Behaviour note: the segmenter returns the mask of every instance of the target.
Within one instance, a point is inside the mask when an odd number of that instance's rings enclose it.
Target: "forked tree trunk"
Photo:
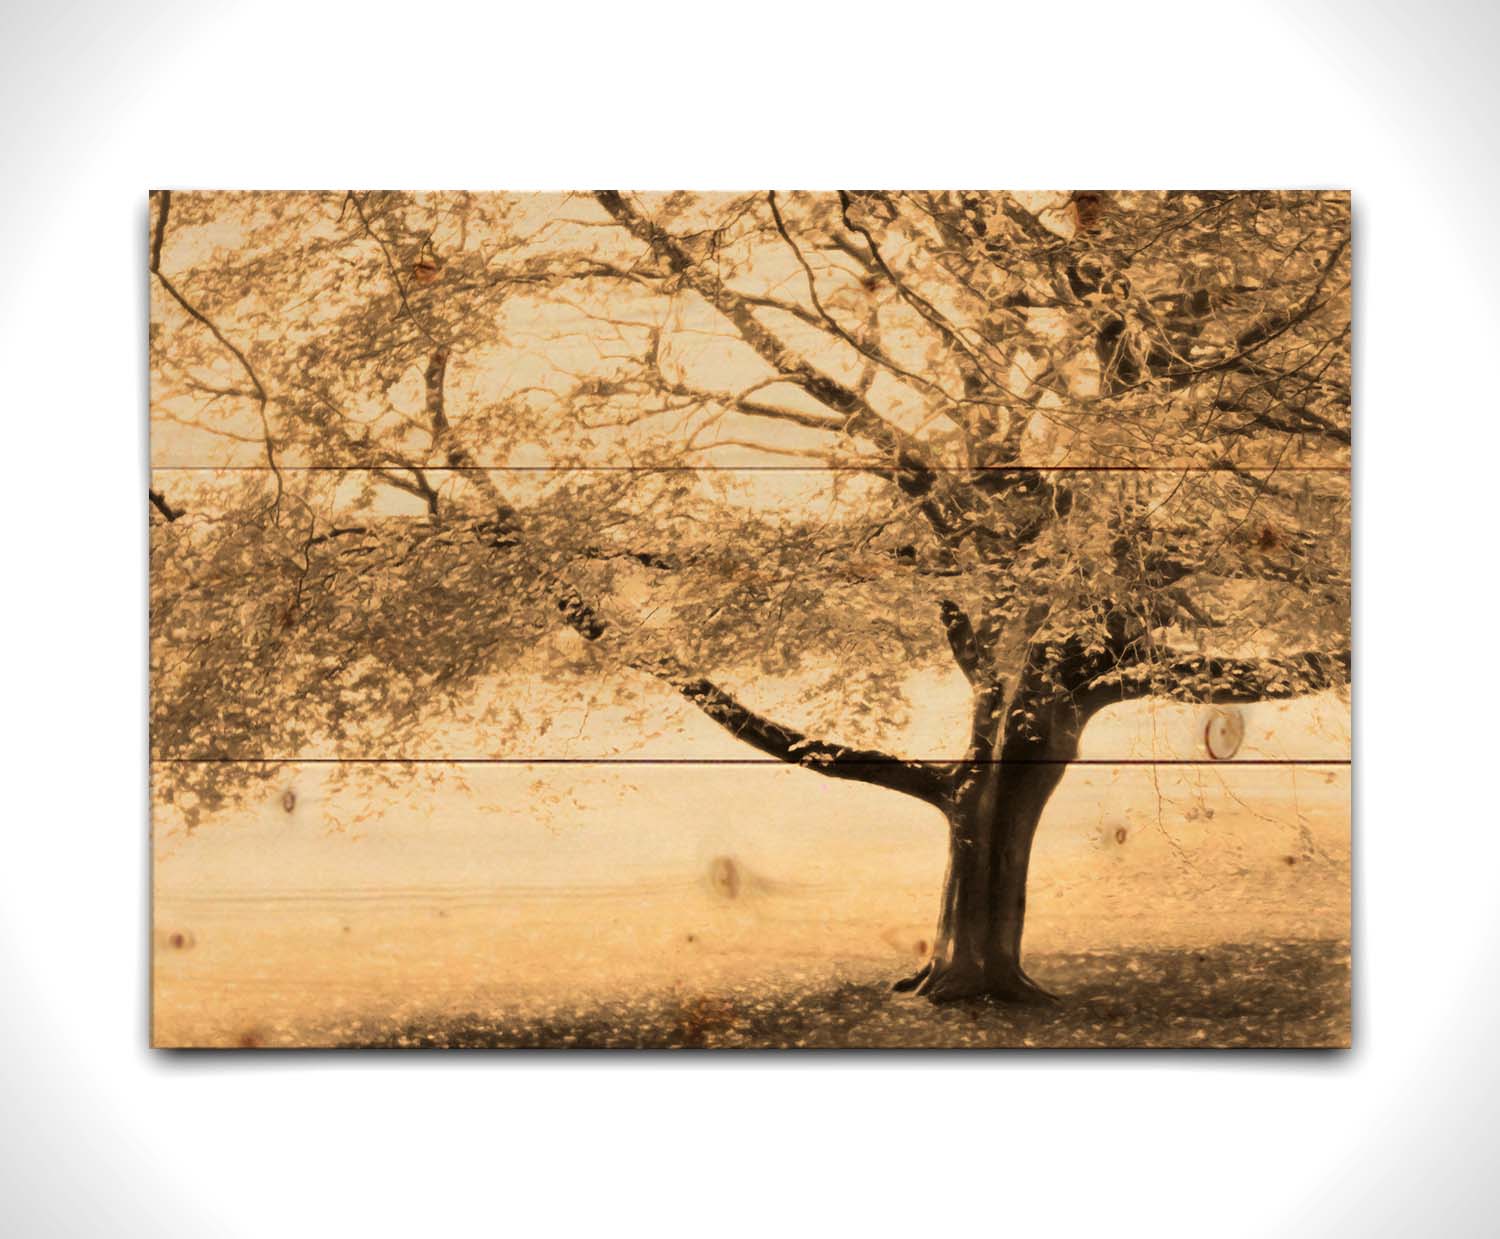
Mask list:
[[[1045,1002],[1051,998],[1026,975],[1021,962],[1028,870],[1033,841],[1045,806],[1075,753],[1080,719],[1048,711],[1020,734],[1008,735],[1003,744],[992,745],[988,758],[974,761],[958,773],[955,795],[947,810],[950,832],[950,853],[934,947],[930,959],[916,975],[897,984],[896,990],[916,992],[936,1002],[982,996],[1013,1002]]]

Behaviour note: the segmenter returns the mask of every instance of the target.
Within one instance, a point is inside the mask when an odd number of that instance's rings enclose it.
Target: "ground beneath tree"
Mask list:
[[[825,1048],[1340,1047],[1349,1045],[1350,996],[1348,943],[1322,941],[1223,944],[1201,950],[1113,951],[1036,954],[1027,961],[1032,976],[1062,999],[1046,1008],[1014,1008],[980,1000],[939,1006],[890,991],[891,975],[832,976],[798,983],[747,983],[710,990],[643,993],[626,1000],[572,1006],[539,1004],[361,1029],[344,1045],[391,1048]]]
[[[344,835],[325,829],[325,811],[357,819],[360,799],[333,801],[299,775],[291,814],[282,787],[252,820],[163,840],[153,899],[152,1040],[159,1047],[326,1047],[353,1044],[753,1046],[1335,1044],[1347,1038],[1344,950],[1350,932],[1348,767],[1217,766],[1078,768],[1065,777],[1040,831],[1028,894],[1027,965],[1040,982],[1068,999],[1056,1012],[1018,1013],[978,1006],[944,1011],[886,989],[926,958],[947,859],[946,837],[923,807],[883,792],[781,766],[611,766],[602,772],[484,765],[408,814],[389,810]],[[564,798],[553,819],[536,807],[550,795]]]

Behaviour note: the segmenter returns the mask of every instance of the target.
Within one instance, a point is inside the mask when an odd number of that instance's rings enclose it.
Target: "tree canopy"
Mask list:
[[[1152,695],[1215,702],[1291,696],[1341,685],[1348,673],[1350,404],[1348,198],[1325,192],[1086,193],[894,192],[504,195],[346,192],[155,194],[152,207],[152,749],[159,786],[192,820],[254,787],[276,762],[307,755],[412,757],[460,722],[477,738],[462,751],[531,756],[544,718],[518,716],[496,683],[541,681],[552,694],[605,693],[653,727],[665,687],[765,754],[942,803],[953,791],[945,754],[898,752],[911,676],[926,671],[965,676],[981,711],[1042,729],[1034,704],[1046,686],[1095,703]],[[757,688],[771,678],[798,685],[791,718],[764,714]]]

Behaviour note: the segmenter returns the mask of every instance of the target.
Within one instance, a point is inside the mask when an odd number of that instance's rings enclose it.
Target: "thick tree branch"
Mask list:
[[[950,789],[946,771],[923,761],[901,761],[881,752],[851,748],[810,739],[802,733],[762,718],[706,679],[668,681],[689,701],[739,740],[775,758],[832,777],[868,783],[913,796],[931,804],[941,804]]]
[[[150,197],[157,202],[158,209],[150,246],[149,270],[154,273],[159,271],[162,247],[164,240],[171,194],[169,190],[153,191]]]
[[[172,522],[180,518],[184,514],[182,510],[173,508],[168,502],[162,493],[152,488],[148,488],[148,496],[151,503],[167,522]]]
[[[422,500],[426,505],[431,516],[435,518],[439,515],[439,496],[428,480],[423,470],[418,467],[410,465],[402,465],[412,476],[408,479],[389,468],[373,468],[372,474],[389,485]]]
[[[940,614],[949,645],[956,663],[971,683],[978,684],[985,681],[982,667],[980,645],[974,628],[967,614],[956,603],[944,598],[940,603]]]

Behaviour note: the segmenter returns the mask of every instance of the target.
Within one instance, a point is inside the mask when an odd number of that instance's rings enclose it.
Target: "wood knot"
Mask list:
[[[1102,195],[1096,192],[1078,192],[1073,195],[1071,204],[1075,225],[1078,231],[1085,232],[1092,230],[1098,223],[1104,207],[1104,201]]]
[[[739,866],[731,856],[717,856],[710,863],[708,873],[710,889],[722,898],[733,900],[740,895],[743,884],[743,876]]]
[[[1215,760],[1227,760],[1235,756],[1244,740],[1245,726],[1243,715],[1236,709],[1218,708],[1211,713],[1205,725],[1204,743],[1209,756]]]

